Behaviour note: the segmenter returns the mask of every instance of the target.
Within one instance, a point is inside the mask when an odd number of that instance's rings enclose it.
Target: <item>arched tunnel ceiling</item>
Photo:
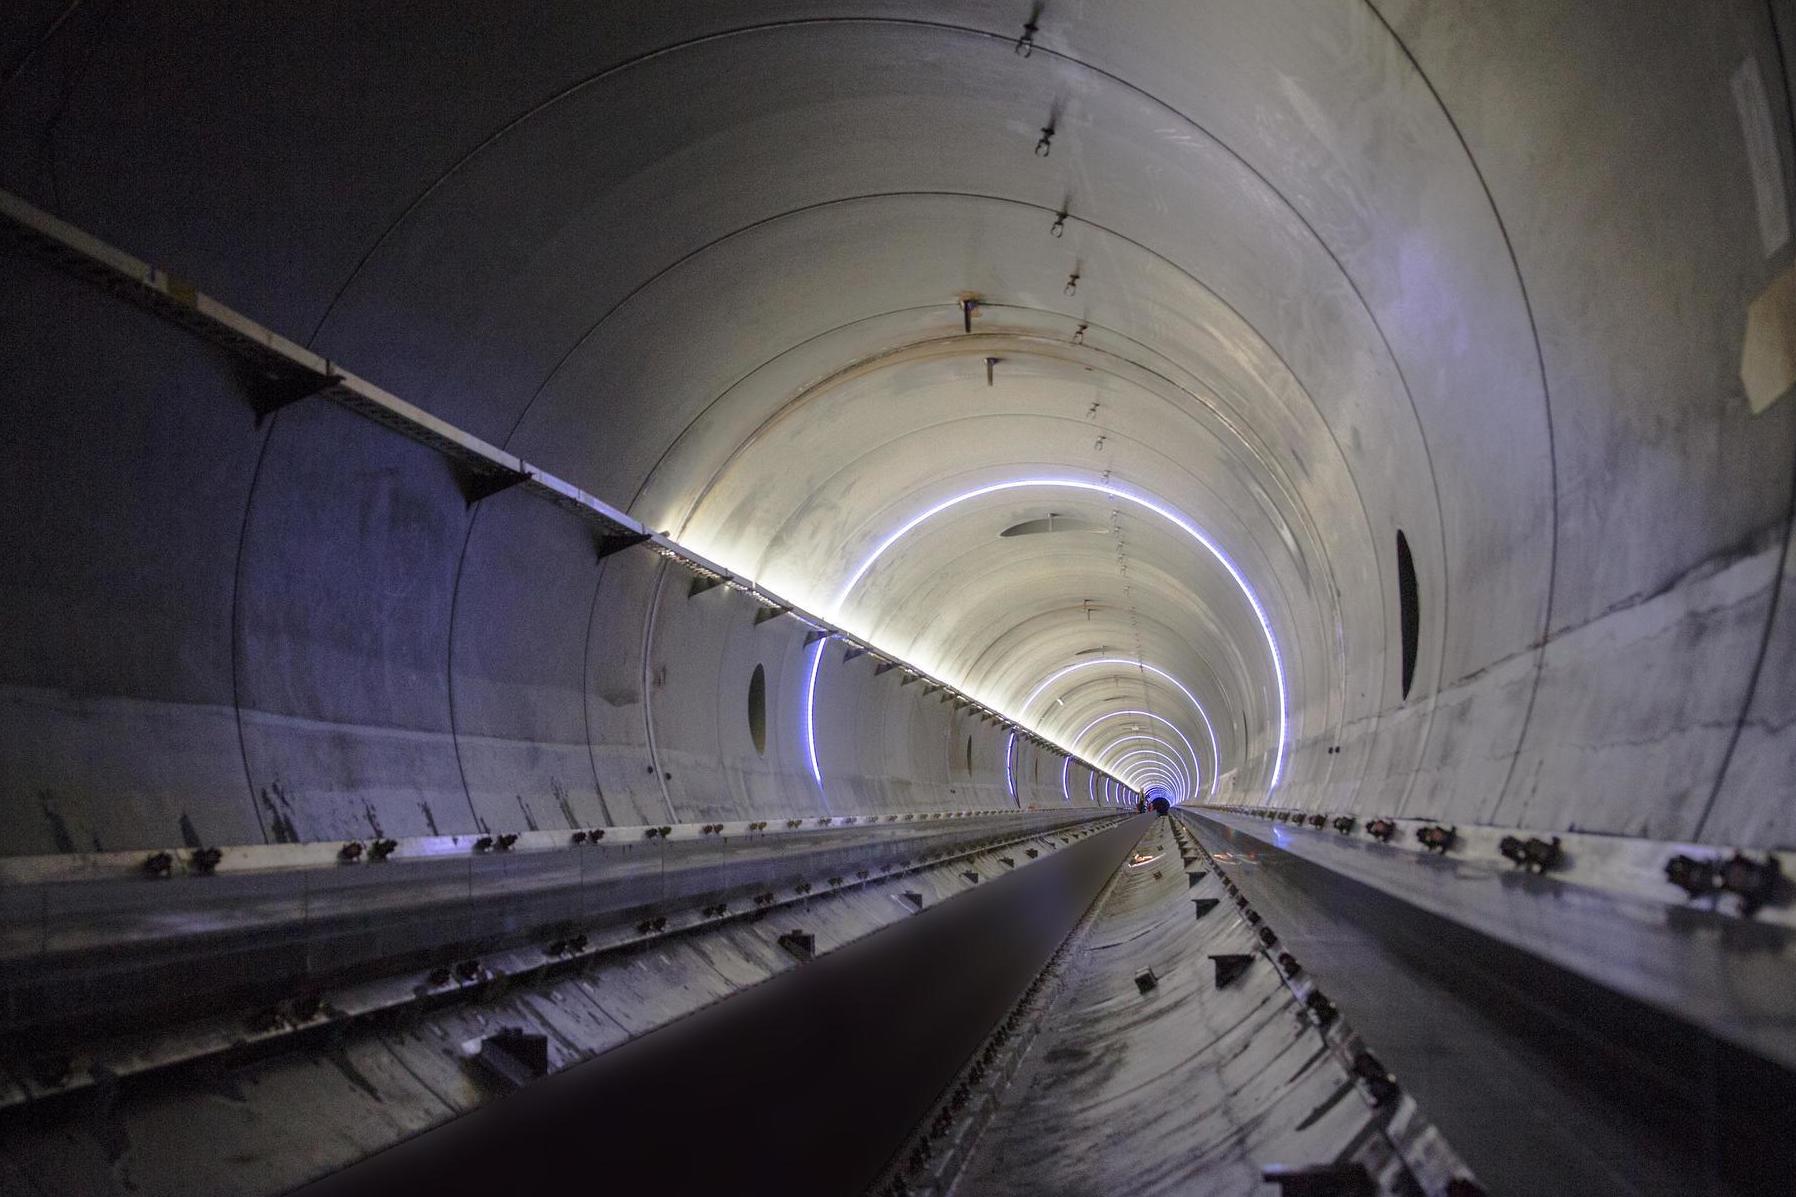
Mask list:
[[[1546,643],[1777,527],[1788,501],[1789,411],[1753,423],[1703,405],[1736,389],[1737,311],[1764,274],[1742,145],[1711,135],[1734,118],[1727,95],[1699,89],[1628,123],[1676,47],[1720,72],[1766,45],[1760,9],[1729,5],[1734,38],[1683,46],[1675,6],[1612,6],[1608,44],[1555,13],[1320,0],[1238,0],[1107,9],[1049,3],[1031,55],[1016,53],[1023,5],[790,2],[566,11],[529,28],[471,4],[456,19],[382,14],[349,39],[308,25],[177,31],[126,5],[84,62],[48,137],[29,95],[7,128],[21,190],[146,256],[180,262],[210,291],[423,406],[553,471],[1065,741],[1107,710],[1140,708],[1174,721],[1206,778],[1264,791],[1287,741],[1293,778],[1319,798],[1352,777],[1451,772],[1429,740],[1439,697],[1490,671],[1502,711],[1456,745],[1467,789],[1503,801],[1524,748],[1552,761],[1554,729],[1532,730]],[[1018,488],[955,506],[896,543],[849,595],[839,589],[890,531],[961,492],[1029,478],[1072,479],[1154,497],[1210,537],[1264,607],[1282,675],[1241,585],[1173,527],[1100,492]],[[1401,694],[1392,542],[1399,528],[1417,552],[1422,632],[1415,690]],[[1021,709],[1034,688],[1093,649],[1128,662],[1071,677],[1039,711]],[[1000,538],[1002,529],[1055,512],[1104,525],[1103,534]],[[1719,503],[1675,502],[1678,490],[1713,490],[1721,470],[1778,479]],[[1384,725],[1398,730],[1346,763],[1320,754]],[[1623,239],[1627,229],[1678,247],[1678,263]],[[1687,169],[1664,171],[1650,147],[1672,143]],[[1575,71],[1553,44],[1579,37]],[[1677,301],[1621,303],[1651,288]]]

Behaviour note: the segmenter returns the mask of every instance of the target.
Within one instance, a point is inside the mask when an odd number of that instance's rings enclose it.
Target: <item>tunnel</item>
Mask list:
[[[1796,1187],[1796,625],[1796,255],[1790,229],[1796,8],[1786,0],[839,0],[383,5],[16,0],[0,13],[0,1093],[0,1194],[575,1191],[919,1195],[1790,1194]]]

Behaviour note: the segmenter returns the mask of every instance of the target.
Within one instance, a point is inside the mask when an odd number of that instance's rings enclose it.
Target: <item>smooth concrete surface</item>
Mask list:
[[[1146,816],[1118,822],[1036,864],[997,877],[956,901],[925,911],[798,969],[789,969],[747,994],[601,1057],[301,1191],[307,1197],[383,1192],[544,1190],[589,1182],[594,1170],[585,1130],[599,1119],[628,1151],[604,1162],[603,1184],[640,1192],[714,1193],[742,1190],[819,1197],[866,1191],[936,1097],[1042,967],[1139,840]],[[955,984],[941,993],[938,963],[955,960]],[[810,1065],[828,1058],[834,1076],[821,1079]]]
[[[1453,1179],[1471,1177],[1405,1099],[1376,1106],[1346,1068],[1358,1044],[1339,1027],[1318,1027],[1301,1002],[1309,980],[1298,971],[1288,978],[1259,940],[1258,926],[1227,898],[1218,872],[1201,858],[1186,866],[1171,820],[1157,818],[1115,887],[1107,895],[1070,971],[1065,993],[981,1138],[954,1192],[970,1195],[1051,1193],[1085,1197],[1114,1193],[1233,1195],[1258,1191],[1266,1165],[1300,1168],[1338,1161],[1359,1163],[1390,1192],[1438,1192]],[[1252,961],[1240,976],[1221,986],[1211,955],[1246,954]],[[1223,898],[1223,905],[1194,920],[1192,898]],[[1156,986],[1143,993],[1133,978],[1151,970]],[[1209,873],[1197,886],[1187,883],[1187,867]]]
[[[166,1071],[143,1083],[84,1086],[61,1102],[11,1112],[0,1123],[0,1194],[34,1197],[42,1193],[239,1195],[285,1192],[493,1101],[502,1092],[465,1060],[467,1046],[506,1026],[546,1035],[551,1075],[722,1003],[711,1017],[730,1020],[727,1001],[801,965],[778,939],[793,929],[811,933],[818,962],[872,934],[989,888],[999,878],[1048,864],[1097,836],[1089,827],[1084,834],[1043,837],[847,887],[786,901],[759,917],[735,918],[601,955],[586,962],[525,975],[497,952],[481,955],[487,970],[463,999],[413,1004],[377,1018],[327,1020],[291,1043]],[[803,1141],[803,1126],[753,1122],[753,1127]],[[603,1134],[612,1125],[601,1115],[592,1131]],[[615,1148],[608,1139],[599,1155],[607,1160]]]
[[[1206,816],[1189,824],[1261,918],[1393,1072],[1491,1191],[1507,1193],[1786,1195],[1796,1174],[1796,1071],[1732,1045],[1734,1026],[1708,1033],[1581,976],[1576,969],[1482,932],[1445,904],[1411,903]],[[1612,916],[1608,942],[1589,930],[1575,901],[1557,900],[1559,945],[1580,945],[1589,956],[1634,957],[1636,968],[1677,967],[1712,950],[1697,918],[1673,925],[1689,945],[1631,943],[1629,916]],[[1748,1004],[1756,987],[1749,960],[1777,956],[1782,936],[1751,942],[1753,928],[1734,928],[1728,950],[1706,961],[1737,1000]]]
[[[1254,615],[1215,562],[1157,517],[1087,492],[1028,488],[975,499],[917,528],[848,596],[836,588],[891,529],[964,489],[1035,476],[1116,481],[1183,512],[1241,567],[1278,636],[1288,688],[1282,794],[1300,804],[1744,843],[1789,842],[1789,805],[1764,799],[1789,757],[1785,621],[1776,621],[1796,438],[1788,403],[1750,412],[1738,376],[1747,305],[1787,262],[1788,102],[1769,10],[1758,2],[1448,5],[1259,1],[1048,13],[1028,58],[1012,52],[1026,15],[1000,3],[556,8],[513,22],[484,9],[344,18],[251,5],[214,15],[143,5],[15,8],[6,27],[0,182],[470,430],[513,449],[1063,737],[1124,698],[1202,733],[1191,704],[1157,674],[1115,666],[1070,675],[1027,713],[1021,697],[1092,649],[1177,676],[1220,729],[1211,768],[1251,797],[1270,780],[1279,714]],[[34,450],[7,476],[6,851],[394,834],[822,806],[798,742],[798,630],[713,626],[641,560],[593,565],[578,529],[512,495],[468,509],[443,463],[328,407],[294,406],[256,425],[225,367],[174,334],[26,261],[5,260],[9,438]],[[978,733],[970,775],[941,716],[827,672],[818,753],[836,805],[933,802],[945,787],[995,789],[997,745]],[[1416,689],[1400,696],[1392,538],[1401,527],[1418,557],[1422,637]],[[754,663],[773,677],[770,755],[751,756],[736,709]],[[1108,534],[996,539],[1003,527],[1058,511],[1110,525]]]
[[[1038,5],[1006,0],[795,0],[367,8],[25,1],[0,12],[0,187],[150,262],[434,414],[528,459],[1132,779],[1194,801],[1172,767],[1123,755],[1135,723],[1185,748],[1204,800],[1767,849],[1796,844],[1796,568],[1790,551],[1796,400],[1749,401],[1739,376],[1749,307],[1790,265],[1792,5],[1786,0],[1156,0]],[[430,449],[323,401],[258,416],[235,364],[187,333],[24,254],[0,247],[0,611],[0,854],[26,855],[1093,803],[1092,773],[925,694],[724,587],[691,596],[689,574],[642,550],[604,557],[572,516],[514,490],[470,504],[463,477]],[[1413,688],[1403,693],[1396,533],[1415,551],[1421,628]],[[752,735],[747,692],[765,676],[765,748]],[[1075,530],[1002,536],[1056,515]]]

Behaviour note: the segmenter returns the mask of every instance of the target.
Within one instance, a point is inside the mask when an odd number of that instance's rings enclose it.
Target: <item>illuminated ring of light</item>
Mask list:
[[[1014,771],[1015,753],[1017,738],[1016,730],[1011,730],[1006,744],[1005,757],[1006,777],[1008,793],[1012,801],[1016,801],[1017,793]]]
[[[1108,752],[1123,744],[1139,740],[1163,746],[1170,751],[1170,755],[1162,754],[1169,764],[1175,765],[1182,789],[1189,793],[1192,789],[1191,780],[1184,761],[1177,754],[1177,745],[1159,737],[1137,732],[1110,742],[1101,751]]]
[[[1142,748],[1131,752],[1117,761],[1117,768],[1132,775],[1142,769],[1141,764],[1125,770],[1126,763],[1141,757],[1149,757],[1151,761],[1161,763],[1155,766],[1165,772],[1175,782],[1179,781],[1179,775],[1171,770],[1170,766],[1164,763],[1170,760],[1162,750],[1151,748]]]
[[[1137,716],[1155,720],[1166,725],[1184,744],[1190,755],[1194,773],[1194,781],[1198,783],[1193,789],[1201,788],[1201,765],[1195,749],[1176,723],[1164,717],[1145,710],[1125,710],[1109,712],[1094,719],[1072,737],[1072,742],[1074,746],[1097,725],[1110,719],[1126,716]]]
[[[1126,763],[1139,757],[1148,757],[1157,762],[1163,762],[1171,759],[1159,749],[1149,748],[1143,748],[1134,750],[1115,761],[1115,767],[1121,772]]]
[[[1151,791],[1158,791],[1166,794],[1171,799],[1172,789],[1161,779],[1149,777],[1144,779],[1145,783],[1143,791],[1143,798]]]
[[[1176,765],[1180,776],[1188,782],[1190,771],[1182,757],[1178,755],[1178,746],[1171,741],[1141,731],[1131,731],[1130,733],[1107,742],[1101,751],[1108,752],[1123,744],[1139,740],[1159,745],[1170,750],[1169,763]]]
[[[1063,796],[1069,806],[1071,805],[1070,792],[1068,787],[1070,767],[1073,758],[1068,754],[1063,760],[1062,782]]]
[[[1152,753],[1154,757],[1166,763],[1167,774],[1180,794],[1191,794],[1191,778],[1185,775],[1185,768],[1178,758],[1157,748],[1143,749]],[[1124,771],[1123,764],[1129,757],[1124,757],[1114,762],[1118,772],[1130,776],[1131,783],[1135,779],[1130,771]]]
[[[1094,768],[1090,775],[1089,784],[1090,799],[1094,804],[1098,801],[1096,793],[1096,783],[1098,775]]]
[[[818,640],[810,662],[804,695],[805,750],[810,771],[819,788],[825,810],[830,810],[817,756],[814,714],[816,685],[823,653],[830,642],[830,637],[825,636]]]
[[[1142,762],[1132,767],[1130,771],[1131,781],[1138,781],[1142,776],[1151,774],[1160,775],[1166,780],[1176,785],[1179,781],[1179,777],[1159,761]]]
[[[1156,666],[1128,658],[1092,658],[1060,669],[1039,684],[1023,701],[1021,715],[1026,718],[1029,705],[1048,687],[1068,674],[1091,667],[1120,665],[1153,673],[1167,680],[1182,693],[1196,710],[1205,726],[1211,744],[1215,766],[1214,773],[1220,773],[1219,747],[1213,727],[1203,706],[1189,688],[1168,672]],[[1212,776],[1210,785],[1211,797],[1215,794],[1216,777]]]
[[[1211,554],[1234,581],[1261,625],[1274,671],[1277,694],[1278,732],[1273,769],[1266,792],[1269,797],[1281,778],[1286,736],[1286,686],[1282,661],[1268,615],[1237,566],[1208,536],[1182,515],[1156,499],[1139,494],[1113,483],[1070,478],[1031,478],[991,484],[956,495],[913,517],[884,539],[855,570],[839,590],[833,604],[838,622],[843,604],[860,580],[892,545],[927,520],[963,502],[994,493],[1029,487],[1057,487],[1096,493],[1135,504],[1176,525]]]

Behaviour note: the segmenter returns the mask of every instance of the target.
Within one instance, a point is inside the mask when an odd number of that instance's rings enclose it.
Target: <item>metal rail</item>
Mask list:
[[[695,577],[754,596],[774,618],[787,614],[811,627],[815,634],[845,642],[853,655],[867,654],[945,692],[945,698],[1041,746],[1077,759],[1102,775],[1123,784],[1090,761],[911,664],[708,559],[570,483],[402,399],[209,297],[180,277],[138,259],[0,189],[0,233],[34,256],[158,315],[231,353],[251,367],[250,400],[260,418],[288,404],[314,398],[325,398],[431,448],[461,466],[469,475],[465,490],[472,504],[516,485],[579,516],[595,529],[600,558],[640,544],[691,571]]]
[[[107,874],[0,888],[0,1028],[20,1076],[0,1076],[0,1109],[84,1089],[97,1073],[125,1078],[420,1003],[436,1001],[655,940],[1017,845],[1071,843],[1121,815],[1105,811],[1013,812],[950,819],[785,829],[726,834],[691,826],[665,838],[590,841],[569,850],[418,856],[379,863],[238,871],[171,881]],[[1046,853],[1018,848],[1005,872]]]
[[[1561,859],[1545,872],[1505,858],[1500,845],[1530,833],[1495,828],[1459,827],[1434,850],[1420,845],[1417,834],[1441,827],[1421,820],[1393,820],[1389,841],[1305,825],[1255,810],[1248,814],[1186,807],[1177,812],[1211,835],[1223,835],[1241,859],[1292,857],[1490,940],[1702,1029],[1713,1036],[1791,1068],[1796,1059],[1796,912],[1791,911],[1782,853],[1753,859],[1779,866],[1768,904],[1746,911],[1739,896],[1721,890],[1693,899],[1668,878],[1667,863],[1681,858],[1707,864],[1726,861],[1729,849],[1575,833],[1560,834]]]

